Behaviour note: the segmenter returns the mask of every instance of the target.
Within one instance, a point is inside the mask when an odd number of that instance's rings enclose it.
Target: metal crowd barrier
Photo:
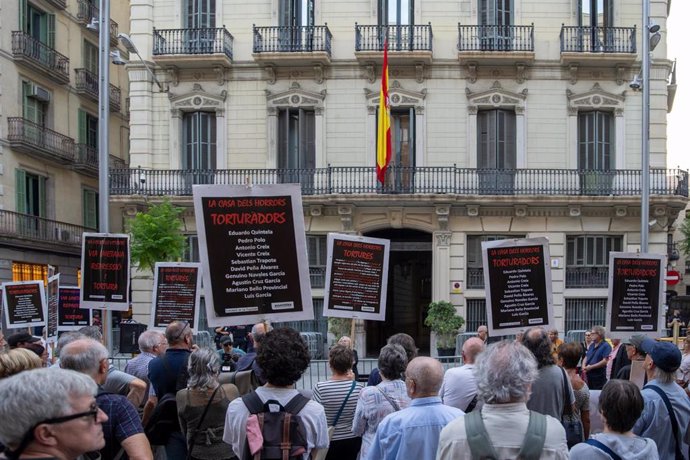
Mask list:
[[[312,360],[317,359],[323,358],[323,334],[316,332],[301,332],[300,334],[307,344],[310,354]]]

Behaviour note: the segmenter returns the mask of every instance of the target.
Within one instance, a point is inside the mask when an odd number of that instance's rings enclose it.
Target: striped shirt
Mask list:
[[[318,382],[313,391],[313,400],[319,403],[324,407],[328,426],[332,426],[339,409],[343,403],[344,399],[350,391],[353,382],[350,380],[327,380],[329,381]],[[347,401],[339,418],[333,434],[332,440],[337,440],[356,437],[352,431],[352,424],[353,418],[360,392],[364,386],[362,383],[356,383],[354,388]]]

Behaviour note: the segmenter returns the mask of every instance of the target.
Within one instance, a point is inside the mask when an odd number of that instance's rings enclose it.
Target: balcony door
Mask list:
[[[214,171],[216,167],[217,150],[216,145],[216,120],[215,113],[201,111],[185,113],[183,117],[183,154],[182,163],[187,175],[187,184],[208,184],[213,183]]]
[[[512,43],[513,7],[512,0],[479,0],[480,47],[484,50],[489,51],[510,51],[512,48]]]
[[[514,187],[514,179],[516,164],[516,124],[514,111],[501,109],[479,111],[477,115],[477,141],[478,155],[477,162],[478,170],[479,192],[483,194],[512,194]]]
[[[614,134],[614,120],[612,112],[590,111],[578,113],[578,166],[581,176],[581,193],[588,195],[609,195],[613,184]]]
[[[385,185],[385,190],[389,192],[402,193],[412,193],[414,186],[415,146],[415,109],[411,108],[391,109],[390,127],[391,133],[391,159],[386,174]]]
[[[588,51],[600,52],[613,51],[614,41],[614,35],[610,29],[614,24],[613,0],[579,0],[579,26],[583,28],[583,44],[589,42],[589,46],[584,49]]]
[[[18,216],[17,229],[20,234],[30,235],[35,238],[45,238],[47,231],[45,223],[39,219],[46,217],[46,177],[31,173],[21,169],[15,169],[15,176],[16,200],[16,212],[24,215]]]
[[[182,48],[186,50],[185,54],[207,54],[213,52],[213,46],[215,39],[215,34],[216,20],[216,0],[185,0],[184,23],[185,32],[183,38]]]
[[[278,49],[282,52],[288,52],[311,51],[313,47],[314,5],[314,0],[280,0],[279,9],[279,37]]]
[[[278,178],[280,183],[300,183],[304,194],[313,194],[313,178],[316,161],[315,148],[315,110],[300,108],[285,108],[278,111]]]
[[[378,0],[378,23],[381,27],[380,41],[381,45],[387,36],[388,42],[388,46],[390,50],[412,50],[414,43],[414,35],[413,31],[414,19],[414,0]]]

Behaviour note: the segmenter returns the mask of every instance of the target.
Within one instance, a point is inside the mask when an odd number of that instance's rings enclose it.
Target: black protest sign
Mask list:
[[[609,292],[607,310],[607,328],[613,338],[626,338],[632,333],[638,332],[650,334],[655,333],[660,333],[662,317],[659,310],[663,304],[662,276],[664,275],[665,263],[664,256],[659,254],[646,254],[611,252],[609,256]]]
[[[164,328],[173,321],[186,321],[196,330],[198,326],[198,309],[200,298],[200,288],[201,284],[200,273],[200,263],[162,263],[155,263],[154,274],[154,285],[152,307],[153,328]]]
[[[268,319],[275,321],[288,321],[313,319],[313,307],[311,297],[300,186],[293,184],[266,186],[194,186],[193,190],[196,221],[199,232],[199,247],[203,271],[205,296],[209,325],[215,326],[240,325]]]
[[[47,324],[46,328],[47,330],[46,337],[49,341],[53,341],[57,340],[58,324],[58,295],[60,275],[59,274],[49,277],[46,291],[47,319]]]
[[[326,273],[326,281],[324,305],[324,316],[328,316],[385,321],[385,314],[388,273],[389,247],[389,240],[336,234],[328,234],[328,263]]]
[[[80,287],[62,286],[59,288],[58,305],[58,331],[64,331],[77,330],[82,327],[91,325],[91,309],[80,309]]]
[[[82,273],[81,308],[87,308],[126,311],[129,307],[129,269],[130,265],[129,248],[129,235],[123,234],[112,234],[84,233],[82,251]]]
[[[489,334],[497,336],[514,334],[530,326],[546,326],[553,323],[550,263],[548,241],[544,238],[533,238],[535,239],[501,240],[482,243],[483,261]]]
[[[3,294],[7,327],[11,329],[40,326],[46,326],[46,309],[44,293],[44,282],[38,281],[12,282],[3,283]]]

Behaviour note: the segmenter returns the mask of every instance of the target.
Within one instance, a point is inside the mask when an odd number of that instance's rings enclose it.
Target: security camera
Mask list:
[[[146,176],[142,171],[139,176],[139,181],[142,185],[146,183]]]
[[[634,91],[639,91],[642,87],[642,81],[639,75],[635,75],[633,79],[629,84],[630,88]]]

